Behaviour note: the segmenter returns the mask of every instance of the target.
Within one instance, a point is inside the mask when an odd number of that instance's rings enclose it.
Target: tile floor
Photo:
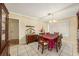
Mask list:
[[[66,42],[63,42],[62,47],[57,54],[55,47],[52,51],[48,51],[48,49],[45,49],[43,54],[41,54],[41,49],[38,50],[37,47],[38,47],[38,43],[36,42],[32,42],[34,43],[31,43],[27,45],[28,44],[19,45],[15,45],[10,47],[10,52],[11,56],[72,56],[73,55],[72,52],[72,46],[67,44]]]

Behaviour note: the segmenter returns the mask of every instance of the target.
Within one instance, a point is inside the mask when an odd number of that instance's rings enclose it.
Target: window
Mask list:
[[[49,29],[50,34],[51,33],[58,32],[64,34],[62,35],[68,37],[69,35],[69,21],[65,21],[63,22],[51,23],[48,25]]]

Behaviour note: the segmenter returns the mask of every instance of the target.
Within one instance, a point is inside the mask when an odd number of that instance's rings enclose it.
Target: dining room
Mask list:
[[[17,45],[10,46],[10,55],[13,56],[69,56],[78,55],[77,52],[77,42],[76,38],[77,39],[76,35],[77,31],[77,23],[76,12],[77,14],[79,4],[69,3],[65,4],[67,3],[57,3],[53,4],[53,3],[46,4],[45,2],[45,4],[41,3],[39,4],[35,3],[37,4],[32,3],[26,4],[28,3],[22,4],[23,3],[18,4],[16,3],[12,4],[7,3],[5,4],[9,11],[10,12],[9,17],[13,19],[18,19],[19,21],[19,44]],[[25,9],[26,11],[23,10]]]

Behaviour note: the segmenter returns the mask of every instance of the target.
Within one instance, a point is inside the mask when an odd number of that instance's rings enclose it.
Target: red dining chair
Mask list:
[[[63,37],[61,33],[57,39],[56,45],[56,49],[57,53],[60,48],[61,48],[62,44],[62,40],[61,40]]]
[[[54,32],[54,35],[59,35],[59,32]]]
[[[43,52],[46,46],[47,49],[48,47],[48,42],[43,39],[42,36],[39,36],[38,45],[38,51],[40,46],[42,48],[42,52],[41,52],[43,55]]]
[[[47,32],[46,35],[50,35],[50,32]]]

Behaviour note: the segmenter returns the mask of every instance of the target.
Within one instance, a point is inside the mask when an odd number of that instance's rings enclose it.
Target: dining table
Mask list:
[[[42,35],[42,37],[43,39],[48,41],[48,49],[51,50],[52,50],[53,47],[54,49],[58,36],[60,35],[56,34],[51,35],[49,34],[50,35],[45,34],[47,35]]]

